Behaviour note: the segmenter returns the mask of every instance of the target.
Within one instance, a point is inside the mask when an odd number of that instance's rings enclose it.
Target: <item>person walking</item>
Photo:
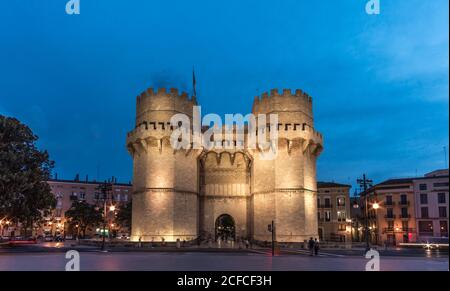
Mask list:
[[[317,256],[318,256],[320,247],[319,242],[317,239],[318,238],[315,238],[314,243],[314,255]]]
[[[314,242],[313,237],[310,237],[310,240],[308,242],[308,247],[310,252],[310,256],[313,256],[314,252]]]

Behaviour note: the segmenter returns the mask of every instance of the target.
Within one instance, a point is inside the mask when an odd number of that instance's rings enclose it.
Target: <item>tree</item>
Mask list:
[[[84,201],[73,201],[70,209],[65,212],[65,216],[69,221],[69,222],[72,227],[78,225],[77,230],[77,238],[82,232],[82,237],[85,237],[86,233],[86,229],[91,226],[95,226],[101,223],[103,220],[102,212],[94,205],[89,204]]]
[[[126,204],[121,207],[120,208],[117,215],[116,220],[119,225],[123,227],[129,227],[131,226],[132,212],[132,202],[130,199]]]
[[[38,138],[29,127],[23,124],[16,119],[0,115],[0,217],[9,217],[11,221],[23,223],[25,235],[29,235],[32,230],[34,225],[41,222],[44,216],[47,216],[55,206],[56,201],[47,182],[50,177],[54,162],[50,160],[48,152],[39,150],[36,145]]]

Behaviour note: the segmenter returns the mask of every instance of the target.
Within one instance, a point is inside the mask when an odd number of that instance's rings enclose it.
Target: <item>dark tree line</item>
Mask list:
[[[0,115],[0,219],[6,217],[14,223],[22,223],[25,235],[30,235],[34,225],[41,223],[42,219],[51,212],[55,205],[56,201],[51,192],[50,186],[46,182],[50,177],[54,162],[50,160],[48,152],[44,150],[39,150],[36,145],[38,138],[29,127],[25,125],[16,119]]]

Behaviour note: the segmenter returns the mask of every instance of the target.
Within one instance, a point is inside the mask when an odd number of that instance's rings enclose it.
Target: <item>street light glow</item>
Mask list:
[[[378,202],[375,202],[372,207],[373,207],[373,209],[377,210],[378,208],[379,210],[380,206]]]
[[[114,209],[116,209],[114,205],[111,205],[109,208],[109,210],[112,212],[116,210]]]

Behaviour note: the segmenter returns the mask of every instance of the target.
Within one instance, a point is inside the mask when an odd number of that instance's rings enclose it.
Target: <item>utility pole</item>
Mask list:
[[[273,219],[271,222],[272,223],[268,225],[268,231],[271,232],[272,242],[271,244],[272,258],[275,254],[275,223]]]
[[[103,222],[102,237],[102,241],[101,250],[105,252],[105,247],[106,241],[105,243],[106,230],[107,216],[108,212],[107,211],[107,207],[108,193],[112,190],[112,186],[111,184],[104,181],[104,183],[98,187],[102,195],[103,201]]]
[[[369,223],[368,200],[368,196],[367,189],[372,186],[373,182],[371,179],[367,179],[365,174],[363,174],[363,178],[361,179],[357,179],[357,183],[363,188],[365,200],[365,231],[366,247],[366,251],[370,251],[370,245],[369,234],[370,236],[369,227]]]

